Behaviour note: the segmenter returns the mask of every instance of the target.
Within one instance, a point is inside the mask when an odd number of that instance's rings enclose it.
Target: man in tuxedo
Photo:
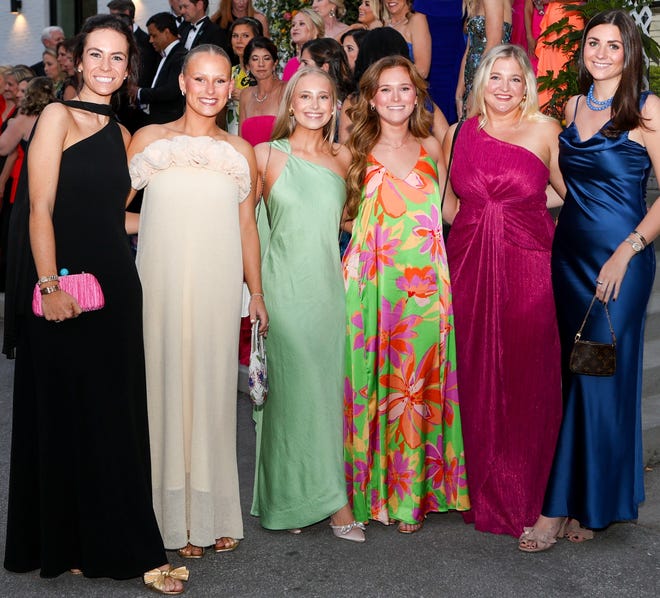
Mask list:
[[[181,0],[179,5],[181,13],[185,21],[179,28],[179,33],[182,41],[188,50],[202,44],[215,44],[219,46],[229,53],[231,50],[228,36],[226,31],[222,29],[212,22],[206,14],[209,4],[208,0]]]
[[[132,30],[138,48],[139,66],[137,81],[138,87],[149,87],[153,81],[161,56],[155,51],[150,43],[148,34],[138,27],[134,22],[135,12],[135,5],[132,0],[110,0],[107,5],[111,14],[125,21]],[[143,112],[131,100],[135,93],[135,88],[129,89],[125,84],[119,92],[119,105],[115,111],[120,121],[132,134],[138,129],[146,124]]]
[[[146,119],[149,124],[160,124],[176,120],[182,116],[185,102],[180,90],[178,79],[187,50],[179,40],[175,17],[167,12],[161,12],[150,17],[146,24],[152,46],[162,57],[153,81],[150,87],[139,88],[137,92],[137,100],[142,105],[147,105],[147,114]]]
[[[119,17],[125,20],[133,32],[135,40],[139,50],[139,63],[138,86],[150,86],[153,79],[160,60],[160,56],[153,48],[149,40],[148,34],[144,31],[134,22],[135,14],[135,3],[131,0],[111,0],[107,5],[111,14]]]
[[[45,49],[50,49],[56,52],[58,43],[65,39],[64,33],[61,27],[57,26],[49,26],[42,31],[41,38],[42,43]],[[43,59],[42,61],[38,62],[30,67],[36,76],[45,76]]]
[[[175,17],[177,28],[180,28],[183,23],[185,22],[180,8],[180,0],[169,0],[170,8],[170,13]]]

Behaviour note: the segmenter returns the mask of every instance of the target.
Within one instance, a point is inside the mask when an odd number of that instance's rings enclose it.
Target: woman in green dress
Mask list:
[[[398,520],[400,533],[418,532],[427,513],[469,509],[457,385],[453,311],[447,263],[442,233],[440,182],[445,176],[439,141],[430,135],[431,113],[426,110],[426,84],[408,59],[396,55],[378,60],[361,76],[359,100],[349,111],[354,127],[348,146],[353,158],[347,177],[347,217],[354,218],[351,241],[344,257],[347,317],[345,407],[345,451],[349,496],[357,521],[372,519],[388,524]]]
[[[332,142],[336,121],[336,89],[330,77],[319,69],[305,67],[299,70],[288,83],[272,135],[273,142],[256,145],[255,149],[270,228],[270,238],[262,262],[262,280],[269,313],[270,330],[266,346],[269,363],[269,396],[263,408],[254,412],[257,431],[257,456],[252,514],[260,517],[262,526],[268,529],[298,531],[330,516],[330,524],[337,538],[364,542],[364,525],[355,522],[347,498],[342,451],[344,336],[345,303],[337,238],[345,196],[345,176],[350,159],[348,150]]]

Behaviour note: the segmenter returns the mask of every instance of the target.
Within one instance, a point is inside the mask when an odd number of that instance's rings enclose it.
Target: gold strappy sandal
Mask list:
[[[189,577],[189,570],[184,566],[162,570],[157,568],[146,572],[143,576],[144,584],[149,588],[164,595],[177,595],[183,593],[184,589],[176,590],[165,590],[165,582],[166,578],[170,578],[182,581],[187,581]]]

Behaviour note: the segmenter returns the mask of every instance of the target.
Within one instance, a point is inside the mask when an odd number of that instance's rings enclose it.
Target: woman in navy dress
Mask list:
[[[594,15],[583,33],[579,75],[581,95],[571,98],[566,107],[567,128],[560,134],[560,166],[568,191],[555,234],[552,261],[553,283],[561,338],[564,410],[563,420],[541,516],[533,528],[526,528],[518,544],[521,550],[533,552],[549,549],[560,536],[577,543],[593,537],[593,529],[603,529],[613,522],[637,519],[638,504],[644,500],[641,425],[642,354],[645,313],[654,278],[655,260],[652,242],[660,232],[660,201],[647,211],[645,196],[646,183],[651,166],[660,169],[660,98],[642,91],[643,64],[641,40],[633,20],[625,11],[613,10]],[[617,366],[614,376],[598,377],[570,373],[568,362],[574,339],[595,292],[599,302],[607,303],[616,337]],[[583,336],[591,341],[612,342],[603,305],[595,304]]]

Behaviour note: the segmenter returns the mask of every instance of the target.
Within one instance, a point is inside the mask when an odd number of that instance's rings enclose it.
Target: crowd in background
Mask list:
[[[138,27],[132,0],[110,0],[107,14],[90,17],[73,39],[56,26],[45,28],[40,63],[0,68],[0,264],[6,309],[3,353],[16,360],[6,566],[11,571],[143,579],[146,585],[164,594],[181,594],[189,569],[168,564],[167,549],[188,560],[235,550],[243,538],[236,452],[236,385],[240,363],[248,364],[252,327],[264,336],[269,368],[268,401],[253,410],[256,439],[254,491],[251,510],[264,528],[296,534],[326,518],[335,537],[363,544],[370,519],[407,534],[420,532],[428,514],[456,510],[479,531],[512,535],[525,553],[548,550],[561,538],[580,543],[614,522],[635,519],[643,497],[640,409],[644,317],[655,273],[654,239],[660,234],[660,202],[646,208],[645,187],[650,168],[660,166],[660,100],[645,90],[640,32],[627,12],[609,10],[584,23],[559,2],[465,0],[466,48],[455,89],[459,122],[450,125],[427,91],[433,60],[428,20],[406,0],[361,0],[356,23],[344,22],[345,0],[317,0],[291,17],[291,56],[285,64],[270,36],[268,17],[244,0],[172,0]],[[578,94],[566,103],[566,128],[542,112],[550,91],[538,91],[536,77],[561,70],[568,55],[546,45],[543,31],[566,16],[583,34],[579,51]],[[577,330],[617,349],[616,370],[603,377],[579,372],[569,363]],[[106,304],[90,312],[65,281],[83,271],[98,278]],[[138,239],[136,260],[127,237]],[[71,464],[62,480],[60,462]]]

